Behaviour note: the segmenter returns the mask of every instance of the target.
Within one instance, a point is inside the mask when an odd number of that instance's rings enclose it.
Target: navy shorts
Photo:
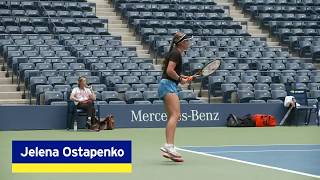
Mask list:
[[[159,88],[158,91],[160,99],[164,99],[165,95],[167,95],[169,93],[175,93],[179,92],[177,90],[177,84],[174,82],[170,80],[166,79],[162,79],[160,82]]]

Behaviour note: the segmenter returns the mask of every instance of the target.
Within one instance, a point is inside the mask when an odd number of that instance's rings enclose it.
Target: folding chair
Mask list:
[[[315,113],[316,117],[316,121],[318,125],[319,121],[319,117],[317,111],[319,106],[309,105],[311,104],[307,101],[312,99],[308,99],[307,92],[307,90],[303,89],[304,90],[295,89],[297,90],[293,89],[290,91],[288,91],[288,95],[290,96],[294,96],[296,100],[296,102],[300,104],[300,106],[296,106],[296,111],[293,112],[295,113],[301,111],[305,111],[306,114],[305,115],[304,124],[307,125],[308,125],[310,121],[311,113]],[[295,116],[297,115],[295,114],[294,114]]]

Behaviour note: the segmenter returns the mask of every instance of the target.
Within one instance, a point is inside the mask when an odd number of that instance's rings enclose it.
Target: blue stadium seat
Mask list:
[[[51,76],[53,77],[48,77],[48,84],[55,86],[56,85],[64,85],[65,83],[65,78],[61,76]]]
[[[254,89],[257,90],[269,90],[269,85],[268,84],[260,83],[255,83],[254,85]]]
[[[105,84],[91,84],[92,89],[96,92],[101,92],[107,90],[107,88]]]
[[[267,101],[265,100],[271,99],[271,95],[269,91],[267,90],[255,90],[254,92],[254,96],[256,100],[262,100]]]
[[[310,82],[309,77],[310,76],[296,76],[295,79],[297,83],[309,83]]]
[[[127,91],[131,90],[131,86],[128,84],[115,84],[114,86],[114,90],[119,93],[123,93]]]
[[[149,84],[148,86],[150,91],[158,91],[159,85],[160,84]]]
[[[157,100],[161,99],[160,98],[157,91],[144,91],[143,94],[143,96],[145,100],[153,102],[153,101]]]
[[[132,84],[132,90],[134,91],[138,91],[143,92],[148,90],[148,86],[145,84]]]
[[[208,79],[208,83],[209,93],[213,95],[214,96],[216,95],[216,91],[221,89],[221,84],[225,82],[224,77],[222,76],[209,76]]]
[[[266,102],[266,101],[262,99],[257,99],[259,100],[250,100],[249,103],[258,104],[265,104]]]
[[[248,103],[249,101],[254,99],[254,93],[252,91],[248,90],[237,90],[237,92],[238,98],[240,103]]]
[[[107,101],[110,105],[110,101],[120,101],[122,100],[119,96],[118,92],[114,91],[104,91],[100,94],[102,95],[102,100],[105,101]]]
[[[142,76],[140,77],[141,83],[149,85],[149,84],[153,84],[157,83],[157,81],[155,77],[153,76]]]
[[[126,91],[124,95],[125,97],[126,102],[129,104],[133,104],[135,102],[133,101],[138,101],[143,100],[143,97],[141,92],[139,91]]]
[[[44,92],[48,91],[52,91],[53,89],[54,88],[50,85],[36,85],[36,104],[44,104]]]
[[[136,76],[124,76],[123,79],[123,83],[132,84],[139,84],[140,82],[139,78]]]
[[[244,83],[250,83],[254,84],[256,82],[256,78],[253,76],[242,76],[241,78],[241,82]]]
[[[134,104],[139,105],[146,105],[153,104],[149,101],[144,100],[140,101],[134,101],[133,105]]]
[[[197,98],[194,92],[190,90],[182,90],[184,91],[179,91],[178,94],[180,100],[184,100],[188,101],[193,100],[197,100]]]
[[[108,87],[112,87],[116,84],[121,84],[122,82],[122,78],[119,76],[107,76],[105,79],[105,83],[107,86]]]
[[[208,103],[202,100],[191,100],[190,99],[189,104],[206,104]]]
[[[50,70],[42,70],[41,73],[42,76],[50,77],[51,76],[58,76],[59,73],[55,70],[54,70],[48,69]]]
[[[163,100],[155,100],[154,99],[153,104],[163,104],[164,103]]]
[[[317,99],[319,102],[320,98],[320,90],[319,89],[317,90],[310,90],[310,98]]]
[[[101,82],[100,83],[100,78],[97,76],[86,76],[87,82],[89,85],[96,84],[100,84]]]
[[[119,70],[123,69],[123,67],[121,63],[108,63],[107,66],[109,69],[114,70]]]
[[[278,99],[269,99],[268,98],[267,103],[272,104],[283,104],[283,101]]]
[[[62,93],[58,91],[47,91],[44,93],[45,103],[46,105],[50,105],[53,102],[58,101],[62,101],[64,100],[63,93]]]
[[[47,78],[43,76],[38,76],[40,77],[30,77],[29,82],[29,87],[30,87],[29,89],[31,93],[31,96],[35,96],[36,94],[36,86],[39,85],[46,85],[47,83]]]
[[[126,102],[121,100],[117,101],[109,101],[109,104],[117,105],[121,105],[126,104]]]
[[[140,69],[145,70],[153,70],[154,68],[154,67],[152,63],[140,63],[139,66]]]
[[[69,69],[69,65],[66,63],[53,63],[53,69],[56,70],[65,70]]]
[[[237,84],[241,82],[241,81],[239,76],[227,76],[226,75],[225,80],[226,83],[230,83]]]

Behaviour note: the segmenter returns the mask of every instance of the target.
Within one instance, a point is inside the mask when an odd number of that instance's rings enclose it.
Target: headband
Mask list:
[[[176,45],[183,41],[187,39],[191,39],[185,34],[176,42],[175,43]]]

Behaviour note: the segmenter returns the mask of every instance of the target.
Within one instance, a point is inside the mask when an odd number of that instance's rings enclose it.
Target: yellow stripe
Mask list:
[[[98,163],[94,164],[41,164],[43,163],[33,164],[15,163],[13,164],[12,165],[12,172],[15,173],[128,173],[132,172],[132,164],[128,163],[124,164],[102,164]]]

